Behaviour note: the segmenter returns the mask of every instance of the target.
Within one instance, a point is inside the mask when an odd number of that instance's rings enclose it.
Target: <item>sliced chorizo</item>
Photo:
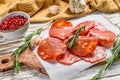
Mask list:
[[[95,25],[95,21],[91,20],[87,20],[89,21],[85,21],[78,24],[75,28],[75,30],[76,30],[81,27],[85,26],[85,30],[82,30],[80,33],[80,35],[85,36],[87,35],[91,28],[92,29]]]
[[[66,47],[65,43],[64,43],[60,40],[56,38],[49,37],[47,38],[40,42],[40,43],[37,50],[38,54],[42,59],[50,61],[51,60],[56,60],[56,59],[64,57],[64,56],[66,52]]]
[[[72,35],[73,27],[72,23],[70,21],[64,20],[60,20],[56,21],[52,24],[50,29],[49,32],[50,36],[53,37],[58,38],[62,40],[66,39],[67,38]]]
[[[82,57],[82,59],[86,61],[91,63],[100,62],[100,61],[105,59],[107,55],[107,52],[105,48],[101,46],[97,46],[93,53],[93,55],[85,57]]]
[[[72,53],[80,57],[85,56],[91,55],[93,51],[94,51],[98,44],[98,38],[94,37],[93,37],[79,36],[79,37],[76,43],[75,42],[75,46],[73,46],[70,50]]]
[[[99,45],[103,46],[107,48],[108,48],[112,47],[115,41],[116,36],[114,32],[113,34],[113,32],[108,30],[101,24],[97,22],[95,27],[92,29],[90,31],[88,35],[94,37],[98,37],[98,41]]]
[[[73,54],[68,51],[67,51],[64,57],[65,58],[59,59],[58,58],[58,62],[66,65],[72,65],[72,64],[81,60],[81,58]]]

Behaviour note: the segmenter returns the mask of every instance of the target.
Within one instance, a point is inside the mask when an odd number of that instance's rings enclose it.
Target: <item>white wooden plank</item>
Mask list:
[[[120,16],[118,17],[114,17],[109,19],[113,24],[117,24],[120,23]]]
[[[12,44],[8,44],[0,46],[0,52],[2,50],[6,50],[14,48],[17,48],[23,44],[23,42],[19,42],[21,43]]]
[[[20,38],[22,39],[10,40],[6,41],[1,43],[0,44],[1,45],[12,43],[17,42],[24,41],[24,38]]]
[[[0,80],[4,79],[5,80],[11,80],[15,79],[16,80],[18,78],[16,77],[21,78],[23,76],[24,77],[29,77],[31,75],[29,74],[34,75],[38,73],[38,72],[28,67],[24,66],[23,67],[22,71],[18,74],[14,74],[14,71],[12,70],[7,71],[3,72],[0,72]],[[31,74],[32,71],[33,74]],[[22,74],[23,74],[24,75],[22,75]],[[25,76],[25,74],[26,74],[26,75]],[[28,74],[30,75],[27,75]]]
[[[119,26],[117,27],[120,27],[120,23],[119,23],[115,25]]]
[[[120,80],[120,75],[114,75],[114,76],[105,78],[99,79],[102,80]]]
[[[0,55],[6,54],[10,54],[18,48],[14,48],[12,49],[4,50],[0,51]]]
[[[115,12],[117,13],[100,13],[103,15],[107,18],[110,19],[111,18],[120,16],[120,12]]]
[[[41,78],[42,80],[43,76],[44,76],[44,80],[46,78],[44,74],[42,77],[41,75],[43,74],[40,74],[34,70],[30,70],[28,71],[20,72],[19,74],[15,75],[8,75],[10,76],[6,75],[9,77],[0,78],[3,80],[11,80],[15,79],[20,80],[25,79],[30,77],[39,76],[39,78]]]
[[[17,48],[21,45],[17,45],[17,46],[8,47],[2,48],[0,48],[0,52],[5,51],[9,49],[12,49]]]
[[[48,77],[45,77],[44,75],[42,76],[36,76],[23,79],[24,80],[52,80]]]

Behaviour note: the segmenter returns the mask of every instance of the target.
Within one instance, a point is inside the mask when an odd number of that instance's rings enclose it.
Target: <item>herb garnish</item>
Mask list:
[[[49,25],[54,21],[51,21],[47,23],[42,27],[41,27],[34,32],[29,35],[25,38],[25,43],[19,47],[19,48],[15,50],[11,56],[14,58],[15,58],[14,65],[14,70],[16,73],[20,73],[19,72],[22,68],[20,62],[19,61],[19,57],[20,53],[22,53],[30,44],[30,42],[33,36],[38,35],[44,30],[48,28],[48,24]],[[46,26],[47,26],[47,27],[46,28]]]
[[[72,36],[74,37],[72,37],[65,43],[69,43],[68,48],[73,48],[71,47],[75,46],[76,43],[79,36],[80,31],[82,31],[84,29],[85,32],[85,24],[84,26],[77,29],[78,30],[76,30],[72,32],[76,34]]]
[[[106,64],[102,66],[102,67],[98,73],[99,74],[97,74],[90,80],[97,80],[100,76],[106,69],[110,67],[110,65],[112,65],[114,61],[118,60],[118,59],[120,56],[120,35],[118,35],[117,39],[114,44],[113,47],[112,52],[112,56],[110,57],[106,60]]]

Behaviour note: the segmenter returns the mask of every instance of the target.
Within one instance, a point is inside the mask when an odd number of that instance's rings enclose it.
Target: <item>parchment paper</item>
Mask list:
[[[74,80],[71,78],[74,78],[79,73],[87,68],[88,68],[93,65],[96,64],[98,63],[96,63],[92,64],[88,62],[86,62],[82,60],[76,63],[75,63],[72,65],[66,66],[68,65],[63,65],[57,62],[58,63],[52,64],[41,59],[37,54],[36,50],[34,51],[36,55],[40,61],[43,65],[45,69],[46,69],[49,76],[50,76],[51,80]],[[105,27],[110,30],[116,34],[118,33],[118,28],[117,28],[113,25],[106,19],[102,16],[100,15],[88,15],[90,16],[86,16],[82,18],[78,18],[76,19],[70,20],[74,25],[75,26],[79,23],[84,21],[87,20],[93,20],[101,22],[103,24],[104,24]],[[41,33],[43,34],[39,35],[45,38],[49,35],[48,32],[49,30],[45,31]],[[107,53],[107,57],[111,56],[111,49],[107,49],[108,55]]]

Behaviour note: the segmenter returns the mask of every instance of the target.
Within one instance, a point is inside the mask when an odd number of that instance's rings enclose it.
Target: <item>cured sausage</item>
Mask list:
[[[64,57],[65,58],[59,59],[58,58],[58,62],[59,62],[66,65],[70,65],[81,60],[81,58],[73,54],[68,51],[67,51]]]
[[[93,63],[98,62],[106,58],[107,54],[106,49],[105,48],[101,46],[97,46],[93,53],[93,55],[85,57],[82,57],[82,59],[88,62]]]
[[[51,27],[49,31],[50,36],[53,37],[58,38],[62,40],[66,39],[67,38],[72,35],[73,27],[72,23],[66,20],[59,20],[55,22],[51,25]]]
[[[75,30],[76,30],[81,27],[85,26],[85,32],[84,30],[80,32],[80,35],[85,36],[87,35],[91,28],[92,29],[95,25],[95,21],[91,21],[93,20],[89,21],[85,21],[78,24],[75,28]]]
[[[97,22],[96,23],[96,24],[94,28],[90,30],[89,34],[87,35],[94,37],[98,37],[98,41],[99,45],[103,46],[107,48],[110,48],[112,45],[113,47],[113,45],[115,41],[116,36],[115,33],[112,32],[108,30],[101,24]]]
[[[85,21],[79,24],[74,28],[72,25],[72,23],[66,20],[59,20],[55,22],[54,22],[51,27],[49,31],[50,37],[48,37],[42,41],[41,41],[37,50],[38,54],[43,60],[52,61],[54,60],[66,65],[70,65],[81,60],[82,59],[88,62],[93,63],[98,62],[106,58],[107,54],[106,48],[111,47],[114,43],[116,36],[114,33],[106,29],[101,23],[94,21]],[[74,29],[75,31],[79,28],[85,26],[86,26],[85,29],[86,30],[81,31],[79,36],[77,40],[76,39],[75,44],[72,48],[68,49],[67,48],[70,42],[66,43],[70,37],[70,36],[74,35]]]
[[[56,38],[49,37],[40,42],[39,46],[37,50],[38,54],[42,59],[50,61],[51,60],[56,60],[56,59],[64,57],[64,56],[66,52],[66,45],[60,40]]]
[[[94,51],[98,44],[98,38],[94,37],[93,37],[79,36],[78,40],[75,45],[75,46],[70,49],[71,52],[76,55],[80,57],[91,55],[93,51]]]

